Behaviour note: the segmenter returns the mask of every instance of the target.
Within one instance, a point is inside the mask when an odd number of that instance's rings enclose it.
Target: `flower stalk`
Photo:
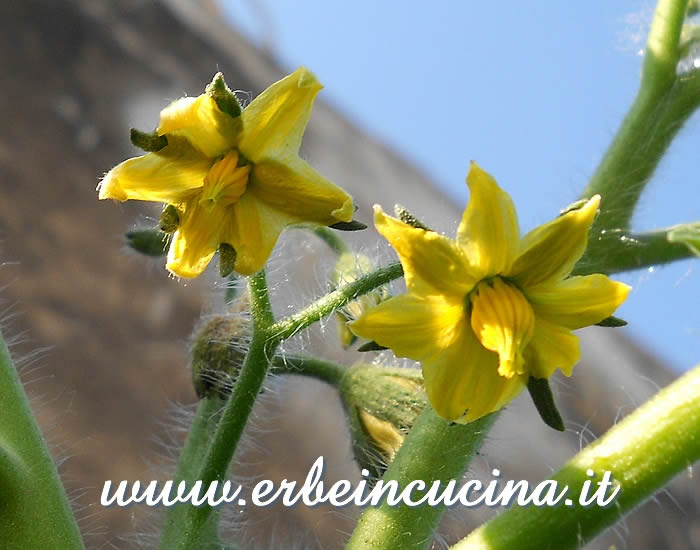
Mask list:
[[[278,322],[269,329],[274,338],[280,341],[290,338],[300,331],[335,311],[349,302],[381,286],[401,277],[403,273],[403,269],[400,263],[395,263],[379,268],[371,273],[363,276],[352,282],[341,287],[319,299],[300,312]]]
[[[575,506],[541,507],[514,507],[481,526],[452,548],[452,550],[532,550],[550,547],[553,540],[560,550],[579,548],[607,527],[616,523],[628,512],[664,486],[673,476],[686,469],[700,459],[700,401],[700,365],[670,385],[606,433],[603,437],[580,452],[552,478],[561,486],[569,486],[568,498],[574,500]],[[620,490],[614,502],[606,507],[595,505],[585,507],[578,504],[577,498],[584,483],[592,478],[586,474],[588,469],[596,473],[595,480],[599,481],[605,471],[610,471]]]

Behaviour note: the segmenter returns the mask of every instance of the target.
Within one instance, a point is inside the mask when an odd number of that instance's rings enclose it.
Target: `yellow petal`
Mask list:
[[[166,266],[168,270],[179,277],[190,278],[199,276],[206,268],[213,256],[221,240],[221,231],[227,217],[231,215],[231,207],[221,206],[216,206],[209,208],[202,206],[197,196],[187,201],[181,214],[181,224],[175,233],[170,247]]]
[[[527,368],[529,375],[539,378],[549,378],[558,367],[568,376],[572,375],[573,368],[580,358],[580,350],[578,337],[565,327],[553,323],[541,317],[537,317],[533,337],[526,352]]]
[[[263,268],[269,257],[281,233],[286,226],[299,222],[294,218],[263,203],[250,193],[246,191],[236,204],[232,206],[233,215],[227,218],[222,234],[222,241],[232,245],[237,252],[235,270],[242,275],[251,275]]]
[[[518,219],[510,196],[499,187],[493,177],[481,169],[476,163],[471,162],[467,180],[470,191],[470,198],[458,229],[457,240],[473,268],[481,278],[506,272],[510,267],[516,256],[519,237]]]
[[[451,347],[444,351],[436,353],[422,361],[425,388],[430,402],[437,414],[449,421],[464,423],[475,420],[500,409],[517,395],[525,385],[525,376],[518,375],[508,378],[498,375],[498,356],[481,345],[471,329],[464,323],[460,336]]]
[[[209,157],[216,157],[224,154],[229,151],[235,146],[241,126],[241,121],[219,110],[214,100],[205,93],[197,97],[184,97],[173,102],[160,112],[160,123],[156,133],[160,135],[174,135],[184,137],[196,148]]]
[[[417,361],[446,349],[458,339],[466,322],[464,307],[461,302],[450,302],[439,296],[418,296],[409,293],[391,298],[368,311],[358,319],[348,324],[349,328],[357,335],[389,348],[399,357],[407,357]]]
[[[212,161],[199,153],[192,151],[174,156],[170,145],[157,153],[152,153],[126,160],[110,170],[98,185],[99,199],[138,200],[173,203],[178,204],[189,198],[203,185],[204,179],[211,165]]]
[[[507,275],[511,277],[524,289],[543,283],[552,282],[561,280],[571,272],[585,250],[590,227],[594,220],[600,201],[600,195],[592,197],[581,209],[571,211],[533,230],[524,237],[520,244],[520,253]]]
[[[351,221],[354,211],[352,198],[342,189],[323,177],[305,162],[297,157],[290,157],[283,163],[265,159],[254,166],[250,178],[249,191],[262,201],[278,210],[285,212],[301,220],[327,225],[331,225],[340,221]]]
[[[525,369],[523,353],[532,337],[535,321],[534,313],[529,303],[519,290],[499,278],[480,283],[471,296],[472,309],[471,316],[471,326],[480,342],[487,349],[499,354],[498,374],[508,378],[525,373]]]
[[[295,156],[298,152],[302,137],[309,118],[315,97],[322,88],[321,84],[308,69],[301,67],[294,73],[271,85],[243,110],[241,117],[243,128],[238,147],[246,157],[256,163],[266,157],[275,158]]]
[[[385,215],[380,206],[375,205],[375,225],[379,233],[387,239],[398,254],[404,269],[405,279],[408,289],[425,295],[438,294],[448,295],[462,300],[478,280],[470,271],[468,264],[456,242],[438,233],[415,228],[406,224],[395,218]]]
[[[543,285],[528,289],[527,296],[537,316],[541,316],[554,323],[570,329],[576,329],[595,324],[613,314],[619,306],[623,303],[631,289],[628,285],[611,280],[607,276],[599,274],[572,277],[550,285]]]

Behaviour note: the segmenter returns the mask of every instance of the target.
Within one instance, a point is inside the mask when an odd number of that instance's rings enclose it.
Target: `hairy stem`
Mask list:
[[[456,550],[532,550],[552,547],[555,540],[557,549],[565,550],[579,548],[665,485],[674,475],[686,469],[700,459],[700,386],[700,366],[684,375],[606,433],[603,437],[580,452],[553,477],[560,487],[569,486],[567,497],[574,501],[574,506],[542,507],[513,507],[480,527],[452,548]],[[577,501],[586,480],[600,481],[605,471],[609,471],[620,490],[613,504],[584,506]],[[595,478],[588,477],[587,470],[595,472]],[[598,487],[594,483],[589,495]]]
[[[311,357],[296,355],[276,355],[272,362],[270,372],[276,374],[296,374],[315,378],[323,381],[333,386],[337,387],[346,371],[346,368],[336,363]]]
[[[602,196],[601,211],[594,225],[592,236],[596,236],[602,229],[627,228],[640,195],[670,143],[691,112],[680,110],[675,104],[680,100],[673,91],[677,83],[676,68],[679,58],[679,40],[688,0],[659,0],[655,12],[648,39],[640,87],[636,98],[605,155],[582,195],[586,198],[598,193]]]
[[[4,340],[0,334],[0,530],[3,548],[63,548],[71,550],[84,548],[80,533],[58,474],[57,469],[35,420]]]
[[[300,312],[275,324],[270,330],[274,338],[280,341],[290,338],[300,331],[323,318],[354,299],[396,279],[400,278],[403,274],[403,269],[400,263],[394,263],[363,276],[354,281],[339,288],[316,301]]]
[[[498,415],[494,413],[465,425],[451,424],[440,418],[429,405],[421,414],[405,439],[398,453],[382,478],[385,483],[394,480],[398,482],[401,490],[414,480],[423,480],[428,488],[437,480],[443,485],[451,480],[460,478],[466,469]],[[445,510],[445,506],[389,506],[385,502],[381,506],[369,508],[363,513],[347,546],[347,550],[415,550],[428,548],[432,541],[433,532]],[[415,490],[412,496],[414,501],[420,498],[421,492]]]
[[[351,251],[346,242],[334,231],[324,226],[313,228],[313,232],[321,239],[338,255]]]
[[[223,480],[268,371],[270,361],[279,342],[269,336],[269,330],[274,321],[268,295],[265,272],[261,271],[252,277],[249,282],[250,303],[253,322],[253,334],[249,350],[234,389],[223,410],[214,435],[198,470],[197,480],[201,480],[205,489],[214,481]],[[191,550],[198,549],[213,509],[207,505],[196,507],[186,504],[171,508],[169,521],[174,528],[164,531],[161,541],[161,549],[185,549]]]
[[[638,234],[633,234],[623,231],[609,231],[599,238],[599,243],[593,252],[587,253],[577,264],[572,275],[584,275],[594,273],[612,274],[617,272],[628,271],[660,265],[695,256],[691,249],[682,242],[669,242],[668,235],[674,228],[670,228],[651,232]]]

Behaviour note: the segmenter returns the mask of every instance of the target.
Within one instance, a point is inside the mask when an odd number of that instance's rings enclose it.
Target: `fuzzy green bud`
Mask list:
[[[347,370],[342,379],[339,388],[342,401],[349,417],[354,455],[361,468],[366,468],[374,478],[379,478],[394,458],[400,447],[406,434],[428,403],[423,390],[423,380],[421,372],[416,369],[390,368],[359,363]]]
[[[208,320],[196,334],[193,341],[191,362],[193,384],[197,395],[201,398],[216,395],[224,399],[228,397],[245,358],[250,340],[251,332],[250,322],[246,317],[220,316]]]

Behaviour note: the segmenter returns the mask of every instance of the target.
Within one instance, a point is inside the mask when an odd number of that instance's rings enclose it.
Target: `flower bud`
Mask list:
[[[227,398],[231,391],[234,382],[241,368],[248,349],[251,333],[250,319],[240,316],[218,316],[209,320],[195,335],[192,350],[192,374],[193,384],[198,397],[202,398],[217,395],[223,399]]]
[[[421,372],[416,369],[390,368],[359,363],[348,369],[340,384],[341,399],[349,416],[354,455],[360,467],[368,469],[372,477],[379,478],[394,458],[400,447],[406,434],[427,404],[427,399],[423,391],[423,380]]]
[[[352,321],[360,316],[366,311],[375,307],[390,296],[386,288],[379,288],[350,302],[336,312],[336,318],[338,322],[338,331],[342,346],[346,349],[355,342],[357,338],[347,326],[347,322]],[[336,264],[331,283],[336,287],[353,282],[366,273],[370,272],[373,267],[368,257],[361,254],[347,252],[340,255]]]

